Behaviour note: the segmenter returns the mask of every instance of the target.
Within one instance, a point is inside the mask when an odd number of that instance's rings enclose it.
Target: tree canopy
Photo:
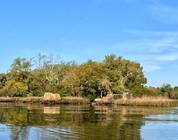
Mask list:
[[[4,73],[0,74],[0,96],[18,96],[22,97],[31,96],[42,96],[46,92],[52,92],[60,94],[62,96],[82,96],[90,98],[90,100],[94,100],[95,98],[100,96],[114,93],[115,94],[121,94],[125,91],[129,91],[135,96],[139,96],[145,94],[150,94],[155,92],[155,94],[163,94],[161,95],[172,97],[172,93],[174,90],[174,98],[177,94],[178,88],[173,88],[169,85],[164,85],[160,88],[146,87],[147,80],[144,75],[143,68],[140,64],[123,58],[115,55],[109,55],[105,56],[104,60],[100,62],[90,60],[82,64],[78,64],[72,61],[67,63],[59,60],[60,59],[54,60],[54,57],[49,57],[40,55],[34,60],[32,59],[28,60],[24,58],[16,58],[13,63],[8,73]]]

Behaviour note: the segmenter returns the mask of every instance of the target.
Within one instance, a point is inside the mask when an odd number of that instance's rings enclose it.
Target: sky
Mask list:
[[[0,72],[7,72],[14,58],[19,57],[31,58],[38,55],[39,53],[47,55],[54,54],[52,55],[58,56],[65,61],[69,61],[74,60],[79,63],[85,62],[89,59],[100,61],[108,54],[115,54],[140,63],[144,68],[144,72],[148,80],[148,85],[153,86],[159,86],[165,83],[169,83],[174,86],[178,85],[178,11],[178,0],[0,0]]]

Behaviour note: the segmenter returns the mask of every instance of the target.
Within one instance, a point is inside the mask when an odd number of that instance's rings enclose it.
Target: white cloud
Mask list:
[[[135,52],[135,53],[140,55],[149,56],[151,55],[151,57],[158,55],[164,55],[169,53],[173,53],[177,52],[178,54],[178,32],[167,32],[161,31],[163,32],[148,31],[144,31],[138,30],[136,31],[134,30],[129,32],[130,36],[134,36],[133,37],[137,36],[137,39],[133,39],[127,40],[115,45],[118,46],[123,50],[125,49],[128,53],[130,51],[131,53]]]
[[[147,64],[143,65],[143,66],[146,72],[151,72],[158,71],[162,68],[160,66],[148,64]]]
[[[178,60],[178,53],[176,54],[169,54],[158,56],[155,58],[159,61],[174,61]]]
[[[178,32],[153,31],[137,30],[133,30],[131,31],[126,31],[126,33],[133,37],[133,39],[127,40],[124,41],[118,44],[116,44],[115,48],[119,49],[118,52],[121,51],[124,56],[128,56],[129,59],[134,60],[141,63],[143,66],[145,71],[148,72],[158,71],[164,69],[164,64],[172,63],[173,61],[177,61],[178,59]]]

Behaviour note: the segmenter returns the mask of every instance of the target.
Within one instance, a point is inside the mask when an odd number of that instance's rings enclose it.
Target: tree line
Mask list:
[[[85,63],[79,64],[73,61],[69,62],[60,61],[52,56],[39,55],[38,56],[29,60],[24,58],[16,58],[13,62],[10,69],[7,73],[0,73],[0,96],[20,97],[39,96],[43,96],[45,92],[51,92],[60,94],[62,96],[77,96],[88,97],[91,101],[100,96],[114,93],[115,94],[121,94],[125,91],[129,91],[131,93],[135,96],[149,95],[154,96],[167,96],[171,98],[178,98],[178,87],[174,87],[174,88],[167,84],[159,88],[145,86],[147,82],[145,75],[144,77],[143,67],[138,63],[119,57],[115,55],[108,55],[100,62],[89,60]]]

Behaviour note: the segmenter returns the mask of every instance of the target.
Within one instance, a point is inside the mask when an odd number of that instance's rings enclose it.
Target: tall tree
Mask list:
[[[8,79],[4,87],[4,89],[10,97],[11,96],[26,96],[28,93],[28,89],[27,80],[30,74],[31,70],[31,62],[26,59],[16,58],[11,66],[11,70],[10,70]]]

